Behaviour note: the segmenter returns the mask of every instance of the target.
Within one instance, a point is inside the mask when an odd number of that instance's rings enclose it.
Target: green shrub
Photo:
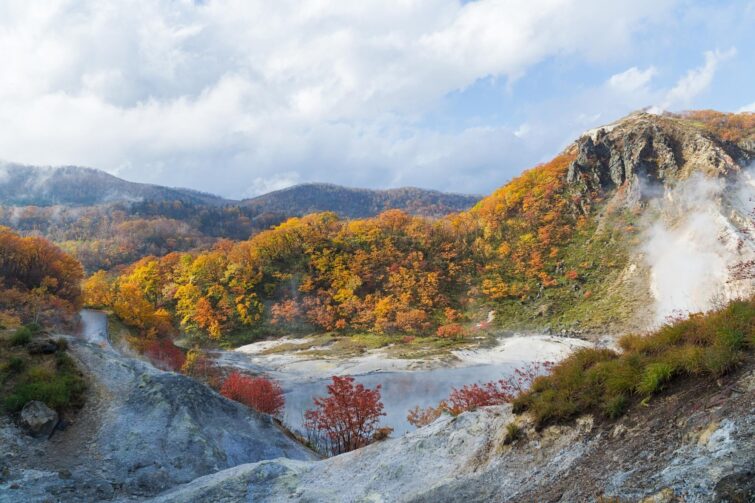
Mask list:
[[[533,415],[537,429],[549,423],[567,421],[582,413],[595,412],[614,419],[620,416],[631,406],[633,400],[646,399],[661,390],[664,385],[684,376],[707,376],[716,378],[730,371],[744,360],[746,353],[755,350],[755,298],[733,302],[721,310],[705,314],[695,314],[684,320],[677,320],[659,329],[652,335],[628,335],[620,339],[621,354],[605,349],[585,349],[575,352],[555,367],[549,375],[537,379],[529,390],[515,398],[513,404],[515,413],[527,411]]]
[[[629,401],[626,395],[620,394],[606,398],[602,406],[603,411],[606,416],[611,419],[615,419],[624,414],[629,405]]]
[[[56,339],[56,344],[59,352],[60,351],[66,351],[69,347],[68,341],[65,337],[60,337]]]
[[[663,384],[670,380],[674,372],[673,366],[665,362],[651,363],[646,367],[637,386],[637,392],[643,395],[650,395],[660,390]]]
[[[24,325],[30,332],[32,335],[36,335],[42,331],[42,326],[35,322],[31,322]]]
[[[17,374],[23,371],[26,365],[25,360],[17,356],[12,356],[8,361],[7,365],[7,369],[13,374]]]
[[[506,427],[506,434],[503,441],[504,445],[510,444],[522,437],[522,432],[521,427],[514,422],[509,422]]]
[[[44,365],[38,365],[28,368],[4,401],[4,407],[11,412],[17,412],[22,409],[25,404],[33,400],[38,400],[43,402],[53,409],[61,409],[81,406],[83,399],[83,394],[86,388],[84,380],[73,365],[73,360],[62,352],[58,355],[65,357],[56,361],[56,371]]]
[[[32,333],[26,326],[22,326],[17,329],[11,336],[10,341],[12,346],[22,346],[27,344],[31,341]]]

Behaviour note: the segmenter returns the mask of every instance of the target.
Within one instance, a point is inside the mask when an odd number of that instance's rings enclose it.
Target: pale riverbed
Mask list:
[[[454,387],[506,378],[517,368],[531,362],[558,361],[577,348],[591,346],[588,342],[578,339],[545,335],[518,335],[501,338],[498,344],[492,348],[452,351],[450,359],[417,360],[388,358],[378,349],[361,356],[341,359],[320,359],[298,356],[296,351],[285,353],[263,354],[281,341],[263,341],[232,350],[215,353],[218,363],[224,366],[266,375],[277,380],[285,390],[286,409],[282,420],[293,429],[301,432],[304,411],[312,406],[313,397],[325,395],[331,375],[352,375],[356,381],[370,387],[380,385],[386,415],[381,423],[394,429],[394,434],[399,435],[413,428],[406,420],[407,412],[415,406],[437,405],[439,401],[447,397]],[[303,348],[308,341],[299,340]]]

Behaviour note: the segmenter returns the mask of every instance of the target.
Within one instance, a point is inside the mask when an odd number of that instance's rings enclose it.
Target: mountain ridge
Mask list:
[[[246,206],[263,206],[267,211],[282,212],[287,208],[298,207],[297,213],[303,214],[332,211],[344,217],[357,218],[372,216],[389,209],[402,209],[411,214],[427,216],[439,216],[467,209],[480,200],[481,196],[445,192],[415,187],[402,187],[386,189],[376,189],[354,188],[328,183],[303,183],[243,200],[239,203]]]
[[[304,183],[241,200],[228,199],[217,195],[192,189],[128,181],[98,169],[78,166],[34,166],[11,163],[0,163],[0,201],[7,206],[67,206],[80,207],[106,205],[115,203],[176,201],[187,204],[215,206],[252,206],[260,212],[280,213],[289,216],[300,216],[311,212],[332,211],[347,219],[373,216],[388,209],[401,209],[413,214],[436,217],[470,208],[481,196],[451,193],[414,187],[404,187],[389,189],[352,188],[330,183]]]

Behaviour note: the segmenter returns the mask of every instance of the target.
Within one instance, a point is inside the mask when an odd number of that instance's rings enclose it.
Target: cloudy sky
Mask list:
[[[609,122],[643,106],[671,110],[710,108],[728,111],[755,110],[755,1],[633,0],[358,0],[191,0],[57,1],[3,0],[0,6],[0,160],[45,165],[83,165],[99,168],[130,180],[189,187],[238,199],[301,182],[318,181],[377,188],[411,185],[456,192],[487,193],[531,165],[550,158],[583,130]]]

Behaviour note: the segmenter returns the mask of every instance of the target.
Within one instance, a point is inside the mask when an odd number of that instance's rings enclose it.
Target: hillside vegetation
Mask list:
[[[60,412],[67,412],[82,405],[85,383],[73,360],[66,352],[67,344],[64,340],[55,341],[45,335],[42,327],[70,327],[81,304],[80,284],[83,277],[81,264],[45,239],[30,237],[22,237],[6,228],[0,227],[0,412],[17,413],[31,400],[41,401]]]
[[[4,227],[0,227],[0,323],[7,327],[29,322],[50,324],[63,323],[81,307],[81,283],[83,272],[81,265],[73,258],[45,239],[33,237],[23,237]]]
[[[392,209],[373,218],[346,221],[331,213],[319,213],[289,220],[244,242],[218,242],[212,251],[143,258],[116,276],[99,273],[87,282],[88,303],[112,307],[125,322],[153,335],[177,330],[218,340],[237,334],[284,327],[288,330],[335,331],[347,334],[367,331],[385,334],[431,335],[459,338],[492,307],[498,314],[498,322],[512,328],[553,327],[622,330],[631,325],[638,305],[647,305],[648,285],[626,272],[639,241],[644,212],[657,191],[651,184],[670,186],[698,172],[725,179],[735,176],[755,153],[719,136],[711,124],[725,123],[724,130],[753,127],[748,118],[736,119],[722,114],[701,123],[698,116],[658,116],[638,113],[580,139],[553,160],[529,170],[467,211],[433,221]],[[753,132],[747,130],[729,138],[749,138]]]
[[[302,184],[241,201],[243,206],[275,213],[297,216],[321,212],[333,212],[343,218],[363,218],[373,216],[390,209],[401,209],[409,214],[432,217],[440,217],[451,213],[465,210],[473,206],[480,198],[472,195],[452,194],[411,187],[383,190],[375,190],[352,188],[329,184]]]
[[[736,302],[709,314],[697,314],[670,322],[651,335],[627,335],[619,339],[620,353],[609,349],[581,349],[554,367],[549,375],[535,379],[532,388],[514,400],[514,412],[528,411],[533,417],[536,427],[540,428],[551,423],[565,422],[578,416],[591,413],[613,419],[622,415],[633,402],[645,401],[675,381],[690,376],[702,376],[714,380],[724,375],[752,356],[755,346],[755,297]]]
[[[255,234],[280,224],[288,218],[315,212],[333,212],[344,218],[361,218],[374,216],[389,209],[401,209],[410,214],[438,217],[471,207],[480,198],[413,188],[382,190],[357,189],[324,184],[303,184],[242,201],[234,201],[190,190],[129,182],[97,170],[78,167],[45,168],[0,163],[0,225],[8,226],[26,235],[42,236],[58,244],[78,259],[88,272],[107,270],[131,263],[147,255],[161,256],[171,252],[208,249],[220,239],[244,240]]]

